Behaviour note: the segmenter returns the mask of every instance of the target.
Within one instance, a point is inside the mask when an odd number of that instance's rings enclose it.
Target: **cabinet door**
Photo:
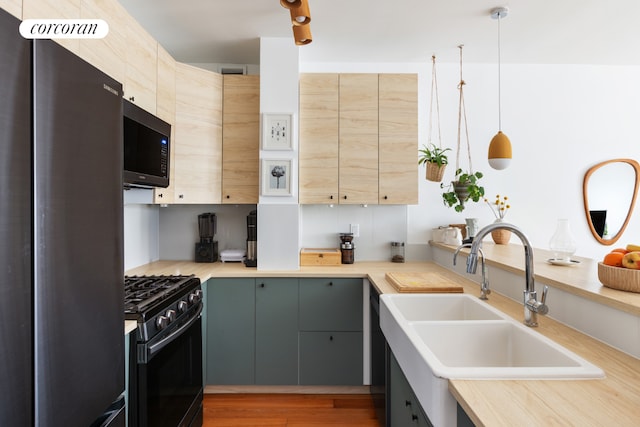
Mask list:
[[[157,93],[157,116],[171,125],[170,146],[169,171],[169,187],[165,188],[154,188],[154,202],[160,204],[174,203],[175,177],[175,157],[176,103],[176,62],[170,54],[159,45],[158,50]]]
[[[362,332],[300,332],[300,385],[363,385],[363,340]]]
[[[362,279],[337,279],[305,278],[300,280],[300,331],[362,331],[363,325],[363,302]]]
[[[325,204],[338,203],[339,147],[339,74],[301,74],[300,79],[300,115],[299,122],[300,126],[299,167],[299,204]]]
[[[81,0],[81,18],[86,19],[102,19],[108,23],[109,29],[107,36],[102,39],[81,39],[79,45],[79,56],[120,82],[124,82],[126,74],[127,29],[126,23],[129,18],[128,13],[118,1]]]
[[[341,204],[378,204],[378,74],[340,74],[339,91],[339,140],[340,149],[339,162],[339,196]]]
[[[212,385],[225,385],[236,384],[249,385],[255,382],[254,366],[255,344],[255,280],[243,278],[227,278],[223,279],[210,279],[207,283],[207,336],[206,349],[207,364],[206,383]]]
[[[255,383],[259,385],[298,385],[298,279],[290,278],[278,278],[276,279],[256,279],[256,360]]]
[[[259,192],[260,97],[260,75],[226,75],[222,78],[224,82],[223,95],[222,172],[222,203],[243,204],[258,204]]]
[[[390,425],[394,427],[416,427],[414,426],[428,427],[432,426],[412,390],[397,361],[391,352],[389,352],[390,357],[388,383],[389,381],[389,395],[387,399],[389,403],[389,413]]]
[[[418,138],[417,85],[417,74],[379,74],[379,204],[418,204],[418,167],[417,160]]]
[[[127,14],[126,25],[126,77],[124,83],[124,97],[152,114],[156,114],[157,60],[157,54],[158,42],[132,17]]]
[[[174,198],[176,203],[204,204],[221,202],[222,119],[222,75],[181,63],[176,63],[176,126],[174,152],[175,193]]]

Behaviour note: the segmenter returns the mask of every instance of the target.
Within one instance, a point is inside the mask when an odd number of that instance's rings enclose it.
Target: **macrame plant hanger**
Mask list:
[[[460,53],[460,81],[458,86],[459,92],[459,102],[458,125],[457,139],[456,158],[456,176],[458,175],[458,171],[460,168],[460,154],[461,142],[462,124],[464,120],[465,135],[467,147],[467,152],[469,169],[468,172],[471,176],[473,173],[470,146],[465,103],[464,98],[464,92],[463,90],[465,83],[463,79],[463,68],[462,53],[463,45],[459,45]]]
[[[432,143],[433,120],[434,108],[434,101],[435,103],[435,107],[438,137],[438,149],[442,151],[442,143],[440,121],[440,113],[436,68],[436,59],[435,55],[432,55],[432,70],[431,93],[428,130],[428,147],[432,147],[435,148],[435,144]],[[446,164],[439,165],[436,163],[427,162],[426,179],[430,181],[439,182],[441,181],[445,170]]]

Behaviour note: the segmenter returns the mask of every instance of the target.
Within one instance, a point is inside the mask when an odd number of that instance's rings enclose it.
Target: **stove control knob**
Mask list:
[[[202,298],[202,292],[201,290],[197,290],[195,291],[189,295],[189,303],[193,305],[194,304],[196,304],[200,302]]]
[[[157,317],[155,323],[158,330],[161,330],[168,326],[169,322],[169,318],[163,315],[161,315]]]
[[[179,313],[185,313],[188,307],[188,303],[186,301],[182,300],[178,303],[177,308]]]
[[[176,312],[175,310],[171,309],[170,309],[166,311],[165,315],[170,323],[174,321],[175,321],[176,317],[177,317]]]

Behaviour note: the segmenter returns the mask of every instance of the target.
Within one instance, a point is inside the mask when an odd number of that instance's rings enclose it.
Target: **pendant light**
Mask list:
[[[295,6],[289,9],[290,13],[291,21],[294,26],[301,26],[309,24],[311,20],[310,12],[308,2],[307,0],[302,0],[298,6]]]
[[[488,157],[489,165],[493,168],[499,170],[507,168],[511,162],[512,156],[512,149],[510,139],[502,132],[501,121],[501,68],[500,35],[500,20],[504,18],[508,15],[508,8],[504,7],[496,7],[491,12],[491,17],[498,20],[498,101],[499,131],[491,140],[488,151]]]

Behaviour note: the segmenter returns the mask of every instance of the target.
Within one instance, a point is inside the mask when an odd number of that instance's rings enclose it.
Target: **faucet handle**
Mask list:
[[[543,289],[543,294],[542,292],[541,300],[540,302],[545,305],[546,305],[546,300],[549,288],[546,284]]]

